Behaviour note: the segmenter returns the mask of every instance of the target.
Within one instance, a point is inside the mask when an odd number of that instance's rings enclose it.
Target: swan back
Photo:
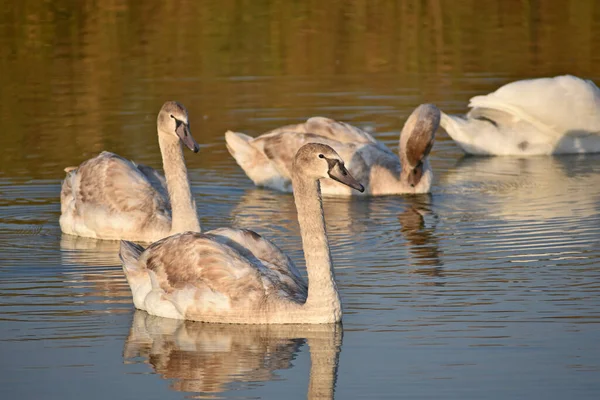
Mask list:
[[[140,240],[154,240],[169,233],[171,216],[169,200],[165,196],[166,190],[154,174],[147,175],[149,167],[141,170],[133,163],[113,153],[103,151],[100,155],[81,164],[76,170],[70,171],[65,179],[61,192],[61,212],[60,222],[63,232],[83,236],[106,239],[130,238]],[[152,226],[154,231],[147,235],[139,235],[144,226]]]
[[[281,249],[272,242],[252,230],[246,229],[219,228],[205,233],[215,240],[234,248],[248,258],[253,259],[276,271],[278,273],[289,277],[293,282],[288,285],[287,280],[284,280],[284,284],[289,286],[287,292],[299,301],[305,301],[307,293],[307,286],[299,271],[289,256],[282,252]]]
[[[441,124],[454,141],[467,153],[485,155],[538,155],[600,152],[600,90],[593,82],[568,75],[554,77],[524,80],[508,83],[490,94],[472,97],[469,104],[470,110],[466,117],[442,114]]]
[[[510,83],[487,95],[475,96],[470,100],[469,107],[474,108],[487,108],[502,111],[512,115],[514,119],[522,119],[527,121],[554,138],[559,138],[565,134],[583,132],[600,132],[600,90],[591,80],[585,80],[569,75],[553,77],[523,80]]]
[[[130,286],[135,272],[141,269],[146,269],[153,288],[136,307],[162,317],[177,318],[215,322],[263,323],[271,322],[265,311],[277,305],[286,304],[290,307],[302,304],[306,299],[306,284],[298,284],[298,277],[292,272],[258,259],[248,250],[243,250],[241,246],[232,246],[225,240],[217,235],[188,232],[168,237],[152,244],[135,258],[127,248],[132,246],[124,243],[121,248],[121,255]],[[159,310],[170,310],[174,312],[166,315]],[[141,288],[145,283],[141,278],[137,283]],[[253,232],[247,231],[250,236],[258,235]]]

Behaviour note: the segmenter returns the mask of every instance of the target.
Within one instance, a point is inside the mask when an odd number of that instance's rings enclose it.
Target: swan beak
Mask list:
[[[330,178],[341,183],[346,185],[360,192],[364,192],[364,186],[357,181],[348,171],[342,162],[338,160],[332,160],[328,159],[329,169],[328,174]]]
[[[408,177],[408,183],[409,183],[411,187],[415,187],[420,181],[422,177],[423,173],[423,165],[420,161],[419,163],[410,173]]]
[[[196,154],[200,148],[198,144],[192,136],[189,129],[189,125],[183,122],[177,120],[176,132],[181,141],[191,150]]]

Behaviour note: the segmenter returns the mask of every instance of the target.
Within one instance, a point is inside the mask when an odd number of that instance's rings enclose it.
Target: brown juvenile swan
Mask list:
[[[365,195],[379,195],[413,193],[426,193],[430,191],[433,175],[428,158],[440,120],[440,110],[433,104],[423,104],[416,108],[406,122],[400,135],[399,146],[399,155],[396,155],[382,143],[377,141],[369,134],[351,125],[321,117],[314,117],[301,124],[284,126],[254,138],[244,134],[229,131],[225,134],[228,150],[250,179],[257,185],[284,191],[291,190],[292,166],[293,156],[302,145],[309,142],[316,142],[330,145],[348,163],[347,168],[354,177],[365,185]],[[324,194],[347,195],[357,194],[348,187],[332,181],[323,181],[321,190]]]
[[[188,231],[201,231],[196,211],[196,206],[192,196],[182,148],[182,143],[195,152],[199,152],[199,146],[190,134],[187,111],[183,105],[170,100],[162,106],[157,119],[158,136],[165,173],[165,178],[152,168],[129,161],[113,153],[106,151],[95,157],[82,163],[79,167],[65,169],[67,175],[62,185],[60,226],[64,233],[93,238],[114,240],[123,239],[148,242],[152,242],[172,234]]]
[[[137,306],[150,314],[164,317],[221,323],[270,324],[290,324],[294,323],[315,324],[340,322],[342,315],[341,303],[334,278],[332,261],[327,238],[320,191],[320,179],[331,178],[360,191],[365,190],[345,168],[343,160],[330,146],[311,142],[301,147],[294,158],[292,173],[292,182],[306,263],[309,285],[307,290],[304,282],[295,271],[258,259],[253,252],[240,241],[233,241],[214,233],[203,234],[190,232],[174,235],[154,243],[144,250],[141,246],[125,241],[121,243],[120,257]],[[260,236],[252,231],[246,231],[248,236]],[[148,288],[148,275],[152,284]]]

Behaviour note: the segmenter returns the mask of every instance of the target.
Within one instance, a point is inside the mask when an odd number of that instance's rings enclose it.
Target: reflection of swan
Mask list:
[[[255,184],[283,191],[291,191],[292,161],[297,150],[306,143],[313,142],[326,144],[335,149],[348,164],[348,169],[353,176],[365,185],[365,194],[376,195],[429,192],[433,176],[428,157],[440,119],[440,110],[432,104],[423,104],[416,108],[406,122],[400,136],[398,157],[382,143],[377,141],[369,134],[348,124],[321,117],[310,118],[306,123],[281,127],[255,138],[239,133],[228,131],[225,135],[228,149],[237,162]],[[345,186],[332,181],[322,182],[322,193],[327,194],[354,195],[358,193]]]
[[[194,201],[192,197],[181,142],[195,152],[199,151],[199,146],[192,137],[189,130],[187,110],[177,102],[165,102],[158,115],[157,126],[159,143],[162,155],[165,178],[152,168],[136,164],[110,152],[104,152],[74,168],[66,168],[67,176],[63,182],[61,193],[61,210],[60,225],[63,232],[68,234],[103,239],[124,239],[151,242],[175,233],[200,230]]]
[[[402,212],[397,216],[401,226],[400,230],[408,243],[410,252],[416,258],[410,265],[423,266],[441,266],[440,252],[437,238],[435,234],[435,226],[437,222],[437,216],[434,220],[434,224],[430,227],[426,227],[424,216],[432,213],[427,204],[424,204],[419,201],[411,199],[411,204]],[[440,275],[441,270],[437,267],[435,270],[425,269],[419,271],[427,274]]]
[[[459,190],[463,199],[460,206],[469,209],[477,209],[491,217],[497,216],[503,219],[540,220],[564,217],[573,218],[584,218],[596,215],[600,184],[600,155],[517,158],[481,158],[467,157],[460,160],[456,167],[445,174],[441,183],[447,193]],[[464,197],[465,192],[475,193]],[[476,206],[471,206],[470,202],[477,202]]]
[[[331,178],[359,190],[364,189],[347,171],[341,158],[331,147],[310,142],[299,149],[294,161],[293,178],[294,193],[310,285],[308,289],[296,270],[289,268],[288,258],[270,261],[253,253],[253,247],[247,245],[263,239],[254,231],[244,231],[242,235],[232,238],[215,231],[209,234],[187,233],[172,236],[152,244],[146,250],[130,242],[122,241],[120,256],[136,302],[151,314],[165,317],[213,322],[261,324],[278,323],[331,323],[340,321],[342,315],[341,304],[334,278],[329,244],[327,238],[319,185],[320,179]],[[145,282],[147,273],[152,281],[151,290],[147,291]],[[141,277],[139,285],[136,277]]]
[[[337,324],[309,325],[233,325],[209,324],[156,317],[141,311],[135,311],[130,333],[125,343],[124,356],[126,363],[133,363],[139,357],[152,366],[156,373],[172,381],[172,388],[177,391],[201,393],[220,393],[232,388],[232,384],[243,382],[264,382],[276,378],[275,370],[291,368],[293,360],[306,339],[310,347],[311,365],[308,398],[331,399],[334,393],[338,361],[342,340],[342,326]]]
[[[121,264],[118,256],[119,246],[119,242],[115,241],[107,241],[71,235],[63,234],[60,241],[61,253],[61,257],[63,265],[78,265],[101,266],[113,266]]]
[[[470,99],[470,110],[466,117],[442,114],[441,125],[460,147],[467,153],[482,155],[527,155],[600,152],[600,89],[591,81],[567,75],[547,78],[523,80],[510,83],[487,95],[476,96]]]
[[[122,270],[118,268],[120,261],[118,256],[119,242],[94,239],[63,234],[60,241],[61,263],[64,267],[71,266],[75,268],[64,268],[65,281],[71,283],[77,288],[88,287],[90,291],[85,291],[85,297],[90,298],[89,302],[116,303],[130,303],[130,292],[127,284],[123,280]],[[101,300],[90,300],[95,297]]]
[[[279,192],[257,188],[248,188],[230,213],[236,226],[252,226],[269,236],[290,233],[294,236],[298,234],[297,227],[297,215],[293,197]],[[370,203],[361,199],[354,199],[346,197],[327,197],[323,203],[323,209],[327,224],[327,234],[335,237],[340,234],[349,237],[358,232],[366,229],[365,225],[357,222],[357,218],[351,216],[359,216],[361,220],[367,219]],[[276,220],[278,224],[272,224]]]

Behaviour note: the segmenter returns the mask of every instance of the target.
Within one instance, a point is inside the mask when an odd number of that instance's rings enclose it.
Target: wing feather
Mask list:
[[[207,235],[222,243],[234,248],[246,257],[250,259],[254,259],[265,267],[270,269],[275,275],[283,292],[287,295],[293,297],[297,300],[302,302],[306,300],[308,287],[294,263],[282,250],[272,242],[252,230],[246,229],[221,228],[207,232]]]
[[[469,108],[494,109],[510,114],[516,120],[520,119],[525,120],[544,132],[557,138],[568,132],[579,132],[600,133],[600,90],[593,82],[568,75],[549,78],[543,78],[523,80],[509,83],[487,95],[474,96],[470,101]]]
[[[240,309],[258,308],[263,305],[269,296],[275,295],[280,296],[282,292],[296,292],[304,290],[305,286],[293,288],[291,272],[249,255],[249,250],[245,251],[236,246],[231,246],[225,236],[221,235],[195,233],[189,232],[168,237],[149,246],[139,259],[156,274],[158,283],[165,293],[174,295],[178,291],[187,291],[191,288],[195,289],[195,300],[193,305],[196,309],[204,307],[212,308],[211,302],[216,303],[227,299],[231,308]],[[296,295],[289,300],[298,300]]]
[[[377,167],[389,170],[393,174],[398,174],[401,168],[399,157],[382,143],[377,141],[368,133],[349,124],[322,117],[314,117],[301,124],[284,126],[268,132],[253,139],[243,134],[243,141],[235,141],[236,145],[242,148],[251,147],[253,151],[244,151],[245,156],[251,153],[252,157],[241,157],[241,151],[233,151],[232,154],[249,177],[257,184],[287,191],[291,190],[291,175],[293,160],[297,152],[306,143],[319,143],[329,145],[345,160],[347,168],[356,179],[368,188],[372,168]],[[348,194],[351,189],[337,182],[326,180],[321,183],[322,193],[341,193]],[[234,138],[228,132],[230,137],[225,139],[233,146]]]
[[[143,231],[148,224],[152,224],[156,229],[162,227],[166,234],[170,228],[171,215],[169,200],[159,174],[149,167],[138,168],[135,164],[113,153],[103,151],[100,155],[84,162],[78,167],[68,172],[61,189],[61,226],[65,232],[107,239],[123,238],[124,233]]]

